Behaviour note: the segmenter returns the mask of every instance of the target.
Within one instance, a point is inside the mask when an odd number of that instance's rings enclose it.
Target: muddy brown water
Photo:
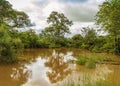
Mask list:
[[[118,86],[120,85],[120,66],[118,65],[104,65],[106,64],[99,65],[95,65],[98,66],[94,69],[89,69],[84,66],[76,65],[73,61],[73,63],[68,62],[71,60],[75,60],[78,56],[80,54],[88,55],[89,52],[90,56],[92,54],[97,56],[104,55],[114,57],[114,56],[104,54],[90,53],[90,52],[78,49],[26,49],[22,54],[19,58],[23,58],[27,60],[27,61],[24,62],[24,61],[14,64],[4,65],[0,65],[0,86],[69,86],[68,83],[68,82],[73,81],[76,83],[81,83],[81,86],[84,86],[84,84],[83,80],[86,79],[91,78],[89,79],[95,82],[99,80],[105,80],[112,84],[112,83]],[[84,78],[85,77],[87,78]]]

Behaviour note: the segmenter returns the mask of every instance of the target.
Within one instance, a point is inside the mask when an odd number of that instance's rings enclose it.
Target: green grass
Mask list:
[[[79,59],[75,62],[80,65],[85,65],[85,64],[87,60],[85,57],[82,57],[78,58]]]
[[[90,69],[95,68],[96,68],[96,63],[94,59],[90,58],[89,58],[86,63],[85,66],[88,68],[92,68]]]
[[[96,66],[96,64],[114,64],[112,65],[117,64],[118,64],[118,57],[112,54],[102,53],[97,53],[85,52],[87,53],[83,52],[85,53],[80,53],[77,57],[77,59],[76,64],[80,65],[84,65],[89,68],[95,68]]]
[[[76,63],[80,65],[84,65],[89,68],[95,68],[96,66],[96,60],[93,58],[83,57],[79,57],[76,62]]]

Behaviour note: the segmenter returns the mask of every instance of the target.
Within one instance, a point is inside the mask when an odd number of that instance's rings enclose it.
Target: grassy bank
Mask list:
[[[76,63],[80,65],[84,65],[89,68],[95,68],[96,66],[96,64],[109,64],[116,65],[120,65],[120,63],[119,56],[113,54],[101,53],[92,53],[88,51],[86,52],[80,52],[80,54],[76,56],[77,58]]]

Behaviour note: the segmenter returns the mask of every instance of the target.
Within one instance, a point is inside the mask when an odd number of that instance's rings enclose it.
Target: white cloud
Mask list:
[[[78,33],[80,31],[78,31],[80,27],[84,27],[89,25],[93,25],[94,19],[94,17],[98,9],[98,4],[99,4],[103,1],[105,0],[86,0],[86,2],[82,3],[84,2],[73,3],[75,2],[60,2],[60,0],[24,0],[26,1],[22,0],[8,0],[13,6],[15,9],[20,10],[25,12],[29,15],[31,20],[36,23],[36,26],[34,28],[38,31],[42,31],[40,30],[47,26],[46,19],[52,11],[56,11],[64,13],[68,18],[74,22],[74,24],[71,28],[72,34]]]
[[[78,3],[72,4],[73,3],[69,3],[65,6],[64,10],[65,14],[71,19],[74,21],[79,21],[83,22],[81,21],[85,22],[89,22],[94,21],[94,17],[97,11],[97,5],[93,5],[89,4]]]
[[[70,30],[71,30],[72,35],[70,36],[72,36],[76,34],[80,34],[81,33],[81,29],[84,27],[89,26],[90,27],[94,26],[94,22],[74,22],[74,24],[71,28]]]
[[[95,0],[99,3],[101,3],[105,1],[106,0]]]
[[[47,6],[42,9],[44,10],[42,10],[45,17],[48,17],[51,12],[54,11],[63,12],[64,5],[60,4],[57,2],[50,2]]]
[[[22,8],[26,8],[28,6],[32,6],[32,3],[31,2],[35,0],[27,0],[23,1],[19,0],[6,0],[8,1],[13,5],[13,9],[14,7],[15,9],[23,11]]]

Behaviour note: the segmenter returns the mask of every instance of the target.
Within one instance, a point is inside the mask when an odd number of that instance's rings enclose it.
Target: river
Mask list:
[[[17,63],[13,64],[5,65],[0,65],[0,86],[74,86],[69,84],[75,83],[73,84],[76,86],[85,86],[86,83],[91,82],[93,83],[101,80],[104,81],[106,81],[112,85],[110,86],[120,86],[120,65],[115,65],[101,64],[97,64],[95,69],[90,69],[83,66],[78,65],[73,62],[69,62],[72,60],[76,60],[79,54],[83,54],[86,55],[89,53],[97,56],[104,55],[114,57],[112,56],[107,54],[101,53],[91,53],[88,51],[83,50],[79,49],[66,49],[62,48],[64,49],[28,49],[24,50],[21,56],[19,56],[19,58],[23,58],[28,61],[21,61]]]

